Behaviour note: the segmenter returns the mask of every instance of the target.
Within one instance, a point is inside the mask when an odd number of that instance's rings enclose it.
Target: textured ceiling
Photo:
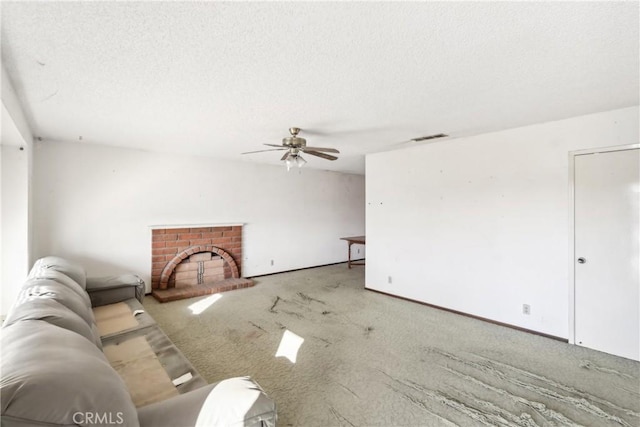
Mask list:
[[[307,167],[363,174],[365,153],[398,148],[409,138],[443,132],[459,137],[639,104],[639,2],[346,2],[340,3],[308,2],[2,2],[2,61],[21,100],[34,134],[46,140],[78,141],[161,151],[180,152],[277,164],[281,154],[274,152],[240,156],[241,152],[262,149],[261,143],[279,143],[291,126],[301,127],[309,145],[336,147],[343,153],[335,163],[309,156]]]

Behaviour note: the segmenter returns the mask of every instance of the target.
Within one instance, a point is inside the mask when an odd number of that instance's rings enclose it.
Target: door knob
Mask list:
[[[583,257],[581,257],[577,259],[577,262],[581,264],[582,264],[586,263],[586,259]]]

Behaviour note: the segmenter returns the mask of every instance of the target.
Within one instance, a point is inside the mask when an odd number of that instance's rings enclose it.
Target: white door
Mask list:
[[[640,149],[634,149],[616,151],[576,155],[574,159],[574,206],[575,246],[574,250],[575,304],[575,344],[640,361],[640,208]]]

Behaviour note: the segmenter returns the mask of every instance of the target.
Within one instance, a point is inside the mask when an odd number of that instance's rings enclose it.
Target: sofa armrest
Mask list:
[[[266,395],[259,385],[248,377],[238,377],[229,379],[197,389],[173,398],[138,408],[138,418],[141,427],[157,427],[192,426],[196,427],[223,426],[275,427],[277,415],[275,403]]]
[[[101,277],[88,277],[86,280],[86,289],[91,301],[92,306],[95,307],[114,303],[124,301],[131,298],[136,298],[142,303],[145,292],[145,286],[144,281],[137,276],[132,274],[124,274],[126,275]]]

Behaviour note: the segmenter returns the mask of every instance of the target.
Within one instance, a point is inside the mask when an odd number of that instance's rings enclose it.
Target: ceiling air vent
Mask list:
[[[430,140],[440,138],[447,137],[448,135],[441,133],[437,134],[431,135],[421,137],[413,138],[409,141],[417,142],[421,142],[423,141]]]

